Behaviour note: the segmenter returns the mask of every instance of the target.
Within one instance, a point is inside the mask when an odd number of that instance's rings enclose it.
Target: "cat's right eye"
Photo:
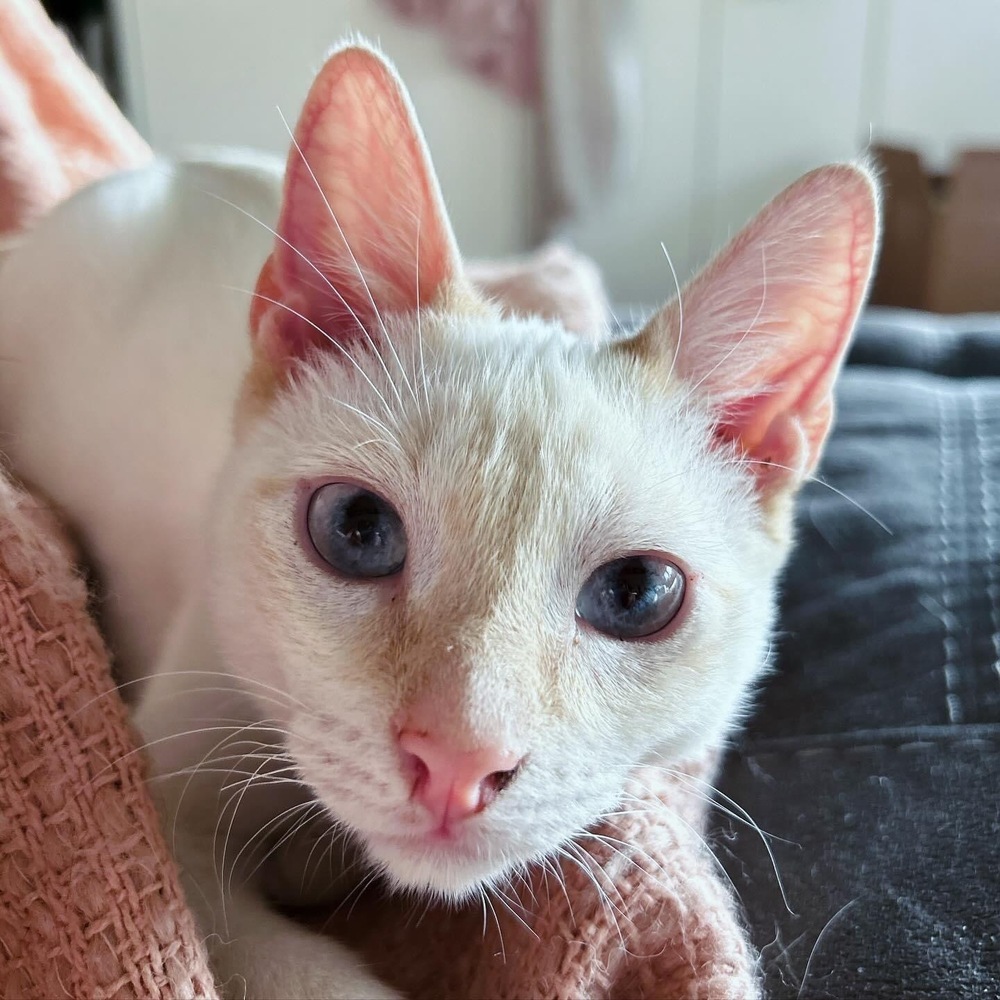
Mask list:
[[[617,639],[636,639],[650,636],[664,629],[679,613],[685,599],[686,583],[684,572],[669,559],[656,555],[637,554],[619,559],[599,567],[585,583],[578,597],[577,616],[602,633]]]
[[[316,554],[335,571],[349,578],[379,578],[397,574],[404,565],[407,548],[406,534],[399,514],[385,499],[373,492],[351,483],[327,483],[317,488],[309,500],[306,516],[306,532]]]

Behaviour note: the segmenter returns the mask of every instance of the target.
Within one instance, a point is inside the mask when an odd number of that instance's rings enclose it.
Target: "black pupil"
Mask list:
[[[370,494],[360,493],[351,499],[343,508],[336,530],[351,545],[359,548],[378,545],[383,541],[379,529],[382,518],[380,507],[375,497]]]
[[[644,565],[640,563],[624,565],[619,572],[618,577],[613,588],[613,596],[622,611],[631,611],[645,599],[649,597],[651,586],[650,574]]]
[[[405,561],[407,547],[405,529],[397,512],[388,502],[373,492],[346,483],[330,483],[320,487],[311,498],[307,514],[307,528],[314,551],[332,568],[349,578],[374,578],[392,575],[400,571]]]

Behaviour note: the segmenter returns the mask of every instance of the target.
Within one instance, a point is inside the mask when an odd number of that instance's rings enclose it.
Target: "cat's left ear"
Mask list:
[[[338,352],[358,342],[377,342],[386,335],[381,320],[388,314],[413,311],[434,301],[443,285],[460,275],[459,256],[427,149],[405,88],[390,64],[377,51],[362,44],[351,44],[332,53],[313,83],[296,126],[289,156],[275,246],[259,277],[251,315],[251,328],[256,352],[277,374],[314,349]]]
[[[815,469],[833,419],[833,387],[870,282],[876,256],[879,232],[878,188],[872,173],[861,165],[835,165],[808,173],[765,208],[680,295],[619,349],[634,354],[666,380],[678,379],[706,401],[714,417],[716,438],[734,445],[750,464],[760,492],[766,495],[797,486]]]

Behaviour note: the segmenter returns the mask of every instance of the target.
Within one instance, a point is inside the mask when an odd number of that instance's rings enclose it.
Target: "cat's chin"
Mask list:
[[[453,840],[438,840],[424,836],[374,836],[365,837],[365,848],[371,862],[384,872],[385,876],[399,888],[438,895],[458,902],[477,892],[480,887],[501,878],[509,867],[509,861],[491,857],[482,845]]]

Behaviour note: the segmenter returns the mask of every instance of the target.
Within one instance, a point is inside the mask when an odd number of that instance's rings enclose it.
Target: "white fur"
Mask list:
[[[239,167],[210,162],[179,164],[164,161],[89,188],[63,205],[20,244],[0,268],[0,423],[3,450],[18,473],[47,494],[69,516],[106,583],[106,609],[121,669],[128,679],[149,672],[186,585],[193,554],[201,549],[203,515],[218,468],[229,450],[233,405],[251,354],[245,328],[250,292],[273,237],[222,200],[228,199],[272,225],[277,214],[281,169],[276,162],[247,155]]]
[[[153,675],[140,717],[193,906],[198,906],[220,979],[253,995],[388,996],[344,951],[277,916],[263,903],[259,887],[294,897],[308,880],[283,874],[284,850],[254,868],[297,819],[320,819],[312,794],[324,804],[319,844],[333,843],[328,820],[353,832],[364,854],[398,884],[461,897],[550,852],[617,804],[627,772],[652,752],[676,757],[720,740],[764,659],[784,545],[765,530],[748,473],[710,445],[710,424],[702,403],[677,385],[667,390],[630,356],[571,338],[556,324],[496,316],[464,321],[427,311],[420,317],[421,363],[414,319],[386,318],[406,374],[362,351],[354,356],[364,374],[331,353],[232,443],[233,409],[250,356],[246,326],[249,290],[272,241],[268,231],[219,197],[273,225],[278,203],[278,171],[259,164],[161,165],[98,185],[57,210],[5,263],[0,276],[0,412],[6,453],[17,470],[52,498],[78,526],[106,587],[110,630],[127,677]],[[401,775],[390,719],[417,688],[436,700],[442,722],[474,741],[505,740],[530,754],[522,773],[488,810],[468,822],[454,851],[418,848],[394,839],[426,828]],[[313,566],[297,541],[292,515],[299,481],[331,474],[358,478],[396,504],[409,533],[405,644],[378,627],[392,611],[392,588],[345,583]],[[620,643],[579,625],[574,614],[578,589],[596,565],[643,548],[670,553],[692,572],[687,611],[680,627],[658,641]],[[245,784],[238,804],[227,783],[258,768],[276,777]],[[300,855],[317,844],[315,826],[304,825]],[[262,847],[255,834],[288,809]]]

